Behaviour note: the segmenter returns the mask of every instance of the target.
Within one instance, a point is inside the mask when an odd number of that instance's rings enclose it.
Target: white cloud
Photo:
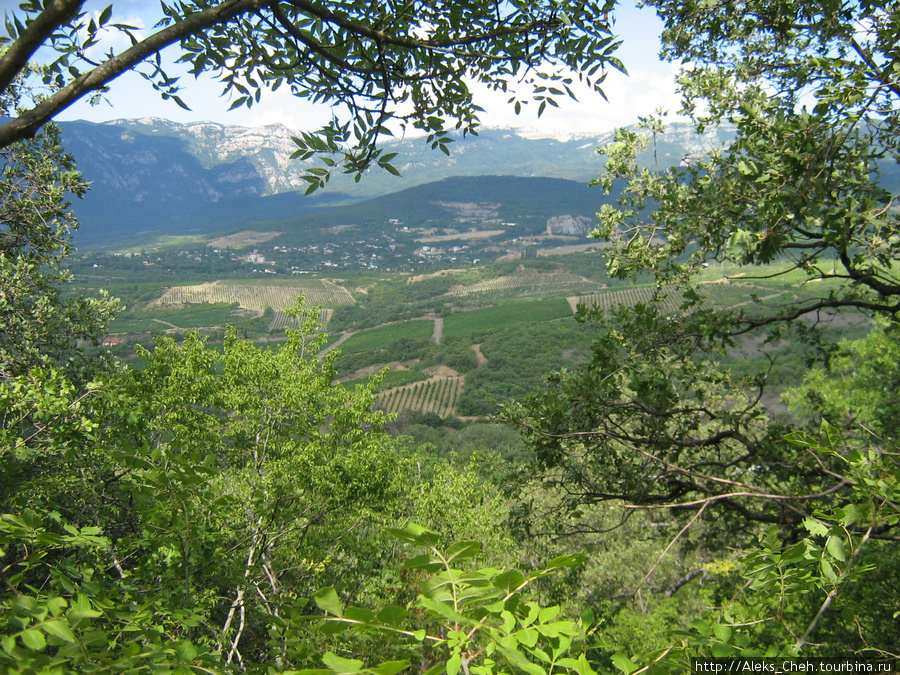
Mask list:
[[[476,102],[486,109],[481,119],[485,126],[526,128],[536,135],[563,137],[586,133],[602,133],[617,127],[636,123],[639,116],[649,114],[659,107],[674,113],[680,106],[673,73],[635,69],[627,76],[617,71],[610,72],[602,87],[607,100],[587,87],[576,82],[572,88],[578,99],[573,101],[567,97],[557,97],[560,108],[547,106],[543,115],[537,118],[539,104],[533,101],[523,107],[520,115],[516,115],[513,106],[507,103],[510,94],[476,89]]]

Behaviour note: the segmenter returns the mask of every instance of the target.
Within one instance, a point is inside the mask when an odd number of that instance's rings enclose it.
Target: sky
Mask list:
[[[661,107],[675,112],[679,104],[674,82],[675,67],[658,59],[661,23],[652,10],[623,3],[616,11],[614,32],[625,41],[617,54],[628,70],[628,76],[611,71],[603,87],[609,102],[587,89],[575,91],[580,101],[560,100],[560,109],[548,108],[540,119],[536,115],[536,105],[526,106],[518,116],[507,102],[509,94],[475,90],[475,101],[487,111],[480,117],[484,127],[519,128],[531,135],[561,137],[577,134],[606,132],[616,127],[636,123],[638,115],[646,115]],[[61,121],[81,119],[96,122],[125,118],[160,117],[182,123],[207,121],[251,127],[279,123],[295,131],[316,129],[332,116],[328,107],[316,107],[283,91],[265,92],[262,101],[250,109],[228,110],[232,102],[221,96],[221,85],[208,76],[197,80],[188,74],[182,78],[183,90],[180,95],[191,110],[187,112],[171,101],[165,101],[136,73],[126,73],[111,84],[110,91],[99,104],[92,106],[85,102],[76,103],[57,117]],[[159,15],[157,3],[150,0],[120,0],[114,4],[113,21],[150,29]],[[88,10],[98,14],[109,2],[87,1]],[[18,5],[18,0],[0,0],[0,10],[10,11]]]

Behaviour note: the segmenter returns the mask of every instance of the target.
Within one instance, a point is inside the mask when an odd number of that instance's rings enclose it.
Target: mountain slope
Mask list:
[[[226,231],[267,221],[287,219],[328,206],[350,203],[457,176],[504,175],[508,176],[561,178],[585,184],[599,173],[603,164],[595,149],[612,138],[608,133],[564,141],[527,138],[511,130],[483,130],[478,136],[457,137],[449,157],[432,150],[421,138],[387,141],[385,148],[398,154],[394,163],[403,175],[399,178],[381,170],[371,170],[359,184],[347,176],[338,174],[326,189],[308,198],[296,189],[306,185],[301,176],[312,163],[289,159],[295,147],[291,131],[280,125],[251,129],[210,123],[178,124],[154,118],[123,120],[102,124],[71,122],[63,124],[64,142],[93,188],[73,209],[83,224],[74,241],[81,246],[99,246],[167,234],[194,234]],[[676,124],[659,150],[662,165],[678,164],[684,156],[705,150],[720,142],[727,134],[717,132],[698,137]]]

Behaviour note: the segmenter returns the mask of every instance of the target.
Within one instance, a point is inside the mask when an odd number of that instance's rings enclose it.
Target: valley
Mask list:
[[[735,669],[896,672],[900,653],[900,107],[897,11],[887,3],[650,2],[386,3],[226,0],[114,4],[52,0],[9,5],[0,70],[0,196],[0,672],[217,673],[323,675],[664,675]],[[180,123],[161,119],[156,95],[181,107]]]
[[[194,260],[181,271],[185,283],[159,282],[156,269],[168,259],[166,251],[156,251],[153,265],[133,255],[134,270],[119,269],[116,278],[79,272],[74,279],[78,292],[108,291],[122,299],[124,307],[111,326],[104,348],[139,368],[142,361],[134,353],[136,344],[152,349],[156,335],[182,336],[197,330],[212,344],[221,342],[229,324],[248,337],[276,348],[295,324],[287,312],[301,295],[309,306],[319,307],[319,322],[330,337],[322,356],[332,351],[338,380],[351,386],[377,376],[377,405],[392,414],[411,412],[436,427],[495,415],[505,401],[519,399],[541,385],[547,374],[585,362],[607,312],[652,301],[655,288],[648,283],[618,281],[608,276],[599,252],[503,260],[461,268],[450,267],[423,274],[388,270],[348,269],[342,277],[314,273],[290,276],[249,274],[241,279],[239,269],[211,282],[203,261],[176,255],[175,260]],[[797,279],[765,279],[731,266],[709,270],[699,287],[711,312],[756,303],[776,305],[796,300],[804,291]],[[777,391],[791,383],[803,353],[784,344],[762,350],[760,345],[719,358],[742,375],[754,375],[769,368],[769,357],[778,364],[769,374],[776,393],[772,401],[777,409]],[[672,292],[662,304],[666,311],[677,312],[684,298]],[[851,324],[837,334],[848,335],[859,329]]]
[[[622,282],[607,275],[602,243],[588,236],[597,224],[596,212],[616,198],[586,184],[601,164],[594,151],[598,139],[530,140],[495,130],[461,141],[442,170],[440,157],[417,150],[413,141],[399,142],[405,176],[372,175],[355,188],[341,182],[309,199],[294,191],[303,165],[286,161],[291,146],[286,129],[245,130],[148,120],[107,125],[72,125],[71,135],[87,176],[102,165],[92,158],[93,134],[107,144],[103,171],[95,175],[95,190],[130,221],[127,226],[93,209],[91,198],[74,206],[88,224],[75,237],[80,249],[68,262],[79,293],[106,290],[122,300],[123,308],[111,325],[105,348],[139,368],[135,345],[152,348],[154,337],[200,331],[211,344],[221,343],[229,324],[249,338],[277,347],[295,324],[287,312],[299,295],[318,310],[322,330],[328,333],[338,380],[353,385],[377,376],[378,405],[392,414],[414,413],[436,426],[490,417],[507,401],[520,399],[543,383],[547,374],[585,362],[606,315],[618,308],[650,303],[656,290],[649,277]],[[707,270],[700,286],[710,312],[752,306],[774,308],[796,300],[810,289],[797,274],[773,278],[756,270],[722,266]],[[782,412],[777,392],[797,378],[804,351],[786,342],[764,347],[748,339],[717,357],[738,375],[768,377],[770,409]],[[196,183],[155,202],[157,221],[145,232],[134,210],[158,191],[174,189],[166,173],[154,177],[153,167],[173,164],[194,167]],[[675,125],[657,150],[665,166],[728,138],[729,128],[694,138]],[[114,176],[126,174],[127,152],[142,149],[143,192],[137,194]],[[676,315],[686,297],[671,290],[661,306]],[[500,166],[509,175],[471,175],[485,165]],[[856,335],[862,330],[851,321],[831,336]],[[213,185],[220,179],[232,182],[230,195]],[[245,166],[244,178],[236,179],[236,166]]]

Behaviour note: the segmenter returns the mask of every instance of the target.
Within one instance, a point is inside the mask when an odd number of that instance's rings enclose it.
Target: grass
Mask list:
[[[138,312],[121,314],[114,319],[110,327],[110,332],[115,333],[148,332],[169,329],[171,324],[178,328],[187,329],[231,325],[238,325],[254,318],[255,314],[234,307],[228,304],[222,303],[209,305],[197,305],[189,308],[177,309],[164,309],[158,308],[148,312]]]
[[[387,348],[394,343],[402,339],[411,339],[417,341],[427,341],[432,338],[434,327],[433,321],[423,320],[411,320],[362,331],[354,335],[341,345],[341,353],[346,355]]]
[[[443,337],[447,339],[467,337],[475,333],[510,327],[522,324],[539,323],[573,316],[567,300],[560,298],[541,299],[506,303],[492,307],[470,311],[454,313],[444,319]]]

